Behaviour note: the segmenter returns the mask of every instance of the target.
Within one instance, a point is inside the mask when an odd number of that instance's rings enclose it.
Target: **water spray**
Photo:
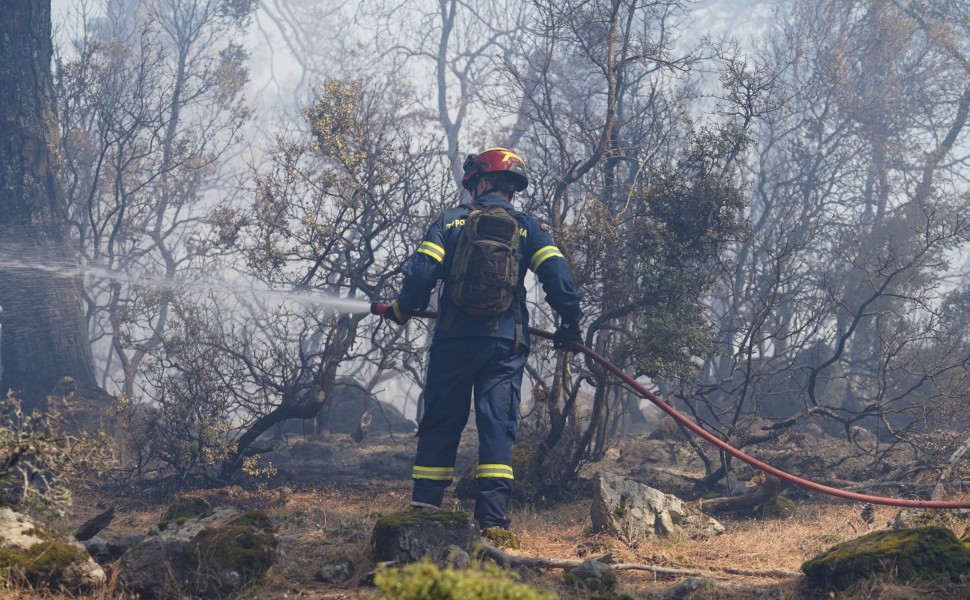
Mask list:
[[[825,494],[858,502],[910,508],[933,509],[970,509],[970,502],[901,499],[856,493],[828,486],[799,477],[767,464],[737,449],[705,430],[682,414],[661,398],[647,389],[624,371],[582,343],[573,341],[568,343],[568,349],[573,352],[583,354],[616,376],[640,396],[648,400],[670,416],[676,421],[719,449],[760,470],[792,484]],[[370,305],[370,313],[384,317],[390,304],[375,302]],[[554,334],[530,326],[530,333],[552,341]],[[437,318],[437,313],[426,311],[418,311],[409,316],[428,318]]]
[[[23,260],[3,253],[3,268],[8,269],[38,270],[52,277],[70,278],[87,276],[137,286],[145,287],[164,292],[185,291],[222,291],[235,295],[254,295],[269,299],[290,301],[309,306],[325,306],[339,313],[362,313],[368,310],[369,304],[366,300],[334,296],[312,289],[279,290],[270,288],[256,287],[251,283],[243,281],[230,281],[214,278],[193,280],[189,279],[175,279],[163,276],[143,275],[134,275],[95,264],[53,259],[47,260]]]

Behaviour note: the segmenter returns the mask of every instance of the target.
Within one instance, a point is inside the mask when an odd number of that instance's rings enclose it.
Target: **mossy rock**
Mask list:
[[[198,562],[199,568],[216,573],[234,573],[238,575],[238,585],[231,585],[229,590],[211,590],[217,593],[235,590],[261,580],[275,560],[278,542],[273,525],[264,513],[257,511],[247,511],[221,524],[205,528],[186,546],[185,551],[190,557]]]
[[[464,512],[439,510],[437,511],[404,511],[392,513],[379,518],[374,527],[371,542],[375,560],[379,562],[392,561],[403,563],[415,562],[425,558],[434,559],[445,555],[448,547],[455,545],[471,555],[479,541],[479,531],[470,514]]]
[[[339,585],[345,583],[353,578],[356,568],[356,562],[350,558],[344,557],[333,557],[326,561],[317,571],[314,576],[315,580],[320,582]]]
[[[950,517],[945,511],[923,510],[908,508],[904,508],[896,513],[891,522],[892,529],[899,530],[933,526],[948,528],[950,527]]]
[[[875,578],[902,583],[922,581],[959,581],[964,574],[970,572],[970,550],[960,543],[952,531],[941,527],[932,526],[894,531],[877,531],[837,545],[802,565],[802,570],[810,580],[819,585],[843,589],[862,579]]]
[[[7,586],[25,585],[34,588],[54,591],[85,592],[104,583],[105,574],[102,568],[94,562],[82,545],[73,539],[41,526],[30,517],[7,508],[1,508],[0,513],[0,583]]]
[[[193,498],[179,497],[171,504],[167,508],[156,527],[160,530],[164,530],[171,525],[179,525],[191,519],[200,518],[208,516],[213,512],[212,506],[205,500],[201,498]]]
[[[406,528],[421,524],[431,523],[452,524],[466,524],[471,523],[471,515],[465,512],[459,511],[435,510],[406,510],[385,515],[379,518],[375,524],[374,532],[381,535],[397,533]]]
[[[117,565],[119,582],[124,588],[145,598],[180,598],[185,597],[228,598],[250,584],[261,581],[269,568],[275,562],[278,540],[270,518],[260,511],[242,512],[223,506],[202,517],[176,516],[165,529],[154,528],[155,535],[147,536],[123,555]]]
[[[490,527],[482,531],[482,538],[496,547],[500,549],[521,549],[521,542],[517,535],[512,531],[498,527]]]
[[[613,591],[617,584],[617,575],[611,566],[595,560],[586,560],[577,567],[563,574],[563,581],[569,586],[595,592],[601,592],[608,593]]]
[[[781,495],[777,495],[758,506],[755,511],[755,516],[765,519],[775,519],[779,520],[792,518],[797,510],[797,505],[791,500]]]
[[[392,598],[396,600],[555,600],[556,595],[552,592],[536,588],[516,581],[516,574],[502,570],[495,565],[459,570],[448,568],[442,569],[428,561],[422,561],[400,568],[379,571],[375,577],[375,583],[380,591],[379,598]]]
[[[81,591],[86,591],[91,586],[79,578],[78,565],[85,563],[91,559],[83,549],[43,534],[43,541],[26,549],[18,548],[0,548],[0,579],[6,582],[23,582],[30,587],[54,590]]]

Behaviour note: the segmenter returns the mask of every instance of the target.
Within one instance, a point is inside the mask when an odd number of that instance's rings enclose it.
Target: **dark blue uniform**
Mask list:
[[[462,311],[453,305],[445,289],[440,296],[438,320],[432,342],[425,392],[425,410],[418,429],[419,442],[412,477],[414,481],[413,502],[439,506],[445,490],[453,479],[456,454],[462,431],[468,419],[473,391],[479,439],[478,493],[474,516],[482,528],[496,526],[507,527],[510,521],[507,512],[514,476],[511,464],[511,448],[517,428],[522,376],[529,349],[528,312],[522,294],[506,313],[497,318],[478,317],[459,312],[445,324],[450,311]],[[583,315],[580,305],[581,295],[575,290],[567,263],[549,235],[531,215],[515,214],[519,225],[518,263],[522,282],[528,269],[535,273],[546,295],[546,300],[566,323],[578,324]],[[398,308],[405,314],[426,309],[438,280],[446,279],[447,257],[455,252],[465,221],[470,211],[469,206],[460,206],[448,210],[432,225],[416,252],[406,263],[402,290],[397,300]],[[486,208],[499,205],[513,212],[513,206],[499,194],[484,194],[474,203]],[[517,341],[517,324],[521,335]]]

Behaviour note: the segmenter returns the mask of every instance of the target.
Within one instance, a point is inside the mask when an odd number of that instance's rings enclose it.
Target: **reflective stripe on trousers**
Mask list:
[[[521,345],[515,349],[513,340],[483,337],[440,341],[432,345],[425,391],[425,410],[418,431],[418,447],[412,476],[414,480],[413,500],[438,506],[453,476],[457,450],[462,431],[468,420],[473,397],[479,438],[479,466],[476,472],[478,488],[475,511],[475,517],[481,527],[507,526],[510,520],[507,513],[514,475],[511,465],[511,448],[518,425],[521,383],[528,348]]]

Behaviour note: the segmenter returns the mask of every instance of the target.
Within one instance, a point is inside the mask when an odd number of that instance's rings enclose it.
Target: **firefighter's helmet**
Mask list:
[[[504,172],[508,174],[515,191],[524,191],[528,185],[528,178],[524,160],[514,150],[504,147],[495,147],[488,149],[477,155],[468,155],[463,165],[463,171],[462,186],[469,191],[473,190],[479,178],[484,175]]]

